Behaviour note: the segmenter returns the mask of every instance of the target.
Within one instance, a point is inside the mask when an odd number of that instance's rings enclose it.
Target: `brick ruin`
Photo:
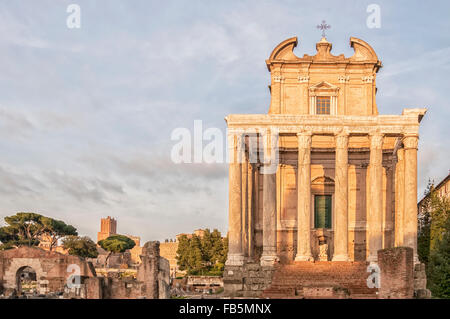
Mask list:
[[[168,261],[160,256],[159,247],[159,242],[147,242],[143,248],[141,257],[142,261],[138,269],[137,278],[122,278],[118,276],[98,277],[92,264],[77,256],[64,255],[60,253],[47,251],[36,247],[22,247],[8,250],[0,251],[0,294],[7,296],[22,294],[21,277],[24,269],[33,269],[33,278],[37,285],[36,292],[43,295],[58,294],[66,298],[89,299],[134,299],[138,298],[153,299],[164,299],[170,297],[169,282],[170,269]],[[79,276],[79,281],[70,282],[74,275]]]

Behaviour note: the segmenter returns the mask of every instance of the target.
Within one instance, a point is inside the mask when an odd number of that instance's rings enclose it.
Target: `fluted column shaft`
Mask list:
[[[311,252],[311,242],[310,238],[311,220],[311,143],[312,137],[310,132],[297,133],[298,141],[298,158],[297,181],[297,192],[298,196],[297,201],[297,253],[295,259],[297,261],[308,261],[313,260]]]
[[[348,134],[341,134],[336,136],[336,148],[335,171],[335,218],[334,227],[335,225],[334,238],[334,248],[333,261],[349,261],[348,252]]]
[[[404,136],[403,141],[405,151],[404,174],[405,179],[404,204],[404,218],[403,222],[404,230],[404,245],[413,248],[414,254],[414,262],[418,264],[417,247],[417,230],[418,226],[417,213],[417,159],[418,135],[413,135],[411,136]]]
[[[377,260],[377,251],[382,249],[382,209],[383,205],[382,186],[382,175],[383,171],[382,164],[382,156],[383,134],[374,134],[370,136],[370,153],[369,176],[369,199],[367,216],[368,232],[368,243],[369,251],[368,260],[375,263]]]
[[[229,157],[230,155],[229,164],[229,229],[228,240],[229,238],[228,254],[226,264],[236,266],[243,265],[244,257],[242,243],[242,180],[241,161],[240,156],[242,156],[242,137],[233,134],[229,134],[228,137]]]
[[[272,152],[279,151],[272,146],[274,146],[275,138],[269,130],[264,136],[264,152],[265,162],[262,170],[263,178],[263,250],[260,262],[262,266],[271,266],[278,261],[276,242],[276,227],[277,229],[276,220],[276,171],[274,168],[275,163],[272,162],[273,159]]]
[[[405,181],[404,170],[405,166],[404,157],[404,149],[400,147],[397,151],[396,177],[395,178],[395,195],[396,193],[395,200],[395,247],[403,246],[404,236],[404,224],[403,226],[404,218],[404,205]]]
[[[248,162],[244,152],[243,157],[243,161],[241,166],[242,170],[242,225],[242,244],[244,256],[248,256],[248,237],[249,233],[248,232],[249,222],[248,209],[249,205],[248,198]]]

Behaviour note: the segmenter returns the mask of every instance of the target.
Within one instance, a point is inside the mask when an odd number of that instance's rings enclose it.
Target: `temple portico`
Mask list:
[[[401,247],[409,251],[411,264],[417,263],[417,152],[420,122],[427,110],[423,108],[404,109],[401,115],[379,115],[376,100],[376,75],[382,65],[372,47],[361,39],[351,38],[349,43],[355,52],[351,57],[331,55],[332,44],[323,37],[316,45],[317,55],[298,57],[293,53],[298,38],[290,38],[280,43],[265,61],[271,76],[269,88],[271,98],[268,114],[231,114],[225,118],[228,129],[229,173],[229,251],[224,274],[225,291],[238,291],[258,295],[271,281],[273,270],[282,268],[291,271],[304,271],[294,276],[278,273],[278,282],[272,287],[274,292],[285,283],[282,278],[299,278],[299,287],[303,273],[314,272],[315,262],[325,262],[329,267],[336,266],[337,271],[357,271],[354,275],[357,281],[365,276],[366,264],[378,264],[386,249]],[[357,285],[366,285],[365,279]]]
[[[365,233],[361,244],[367,244],[366,260],[375,262],[378,250],[405,243],[416,251],[417,224],[408,220],[415,216],[407,215],[407,210],[396,211],[391,203],[400,202],[406,208],[416,205],[416,190],[411,185],[417,185],[417,148],[419,121],[424,113],[424,109],[408,109],[400,116],[380,115],[375,118],[368,116],[345,116],[321,117],[317,115],[232,115],[227,117],[230,148],[234,149],[234,154],[242,156],[239,163],[230,163],[230,256],[236,256],[227,264],[240,265],[246,258],[258,255],[249,244],[258,246],[258,232],[262,232],[261,252],[260,257],[261,264],[268,265],[278,260],[283,249],[282,232],[291,231],[297,245],[291,247],[295,252],[288,261],[310,261],[318,258],[314,248],[317,238],[314,222],[315,195],[331,195],[332,224],[328,231],[332,246],[328,249],[333,252],[329,260],[338,261],[361,260],[361,256],[356,256],[348,250],[355,250],[355,232]],[[296,193],[290,192],[290,197],[296,197],[296,212],[286,219],[286,203],[280,203],[288,197],[280,197],[286,184],[280,185],[286,166],[297,176],[293,180]],[[322,191],[311,193],[312,185],[318,178],[322,178],[322,184],[333,184],[335,192]],[[358,185],[358,189],[350,187],[349,174],[354,178],[356,168],[364,174],[365,185]],[[279,151],[277,170],[263,174],[264,166],[272,165],[270,151]],[[404,152],[409,164],[404,167],[396,167],[398,152]],[[357,214],[354,203],[349,197],[358,198],[366,203]],[[401,192],[394,193],[394,197],[386,196],[386,190],[397,189],[401,186],[405,189]],[[320,163],[320,157],[324,158],[329,157],[325,168]],[[401,219],[403,227],[393,227],[394,221]],[[258,154],[257,160],[251,163],[250,153]],[[242,205],[242,194],[246,194],[245,201],[252,205]],[[274,141],[278,144],[276,149],[269,144]],[[270,137],[272,131],[276,131],[279,135]],[[262,218],[259,224],[257,219],[258,211]],[[251,143],[250,138],[256,139],[260,143]],[[322,146],[327,141],[332,148]],[[317,176],[319,171],[324,171],[323,176]],[[355,219],[356,215],[364,218]],[[255,134],[258,130],[264,133]],[[283,207],[284,211],[277,209]]]

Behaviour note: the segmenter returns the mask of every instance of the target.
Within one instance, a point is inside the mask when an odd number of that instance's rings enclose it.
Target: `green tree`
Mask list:
[[[437,249],[438,242],[441,242],[445,233],[446,226],[450,217],[450,202],[448,198],[439,196],[437,192],[434,189],[431,194],[430,201],[431,205],[430,209],[431,209],[430,217],[431,221],[430,232],[430,254]]]
[[[26,245],[27,246],[38,246],[43,235],[48,235],[51,241],[50,250],[56,245],[58,240],[63,237],[69,235],[77,235],[76,229],[72,226],[58,220],[38,214],[30,212],[20,212],[14,215],[5,217],[4,219],[7,225],[0,228],[0,243],[1,241],[0,249],[7,249]]]
[[[425,193],[426,198],[423,204],[424,211],[420,212],[419,218],[418,253],[420,260],[426,264],[428,287],[434,296],[440,298],[450,298],[450,206],[450,202],[448,198],[440,196],[430,180]]]
[[[428,274],[428,286],[434,297],[450,299],[450,219],[447,219],[444,230],[441,234],[441,237],[436,240],[434,248],[430,254],[427,276]]]
[[[43,227],[42,233],[50,238],[50,252],[57,244],[59,239],[63,238],[67,236],[77,236],[78,234],[76,228],[71,225],[68,225],[64,222],[60,220],[56,220],[48,217],[42,216],[40,219],[42,224],[44,228]]]
[[[188,259],[189,265],[190,266],[188,270],[191,274],[199,274],[203,269],[204,271],[205,261],[202,250],[202,243],[200,237],[194,234],[190,240]]]
[[[429,212],[425,212],[423,217],[423,224],[422,224],[418,233],[418,241],[417,239],[418,248],[417,246],[419,260],[426,265],[428,265],[430,252],[430,229],[431,223],[430,216]]]
[[[189,275],[201,274],[206,275],[210,274],[221,275],[223,271],[226,259],[228,247],[227,240],[222,238],[221,233],[215,228],[212,233],[209,229],[206,229],[201,237],[193,235],[189,238],[185,235],[179,237],[178,242],[177,259],[180,270],[186,270]]]
[[[135,246],[135,242],[130,238],[126,236],[122,235],[112,235],[105,239],[99,241],[98,243],[101,247],[109,252],[105,261],[106,264],[108,264],[109,257],[110,257],[112,253],[122,253],[129,249],[131,249]]]
[[[12,228],[8,227],[1,227],[0,230],[0,250],[4,250],[9,249],[16,247],[15,243],[16,244],[18,240],[18,236],[17,234]]]
[[[2,232],[8,234],[9,241],[2,241],[3,244],[7,246],[18,247],[24,245],[31,246],[35,246],[39,244],[39,237],[42,233],[43,227],[41,220],[42,215],[34,213],[28,212],[20,212],[14,215],[5,217],[4,219],[7,224],[7,226],[2,227]]]
[[[178,242],[177,255],[176,257],[178,266],[180,270],[185,271],[183,270],[188,270],[189,266],[188,259],[188,254],[190,242],[187,236],[186,235],[182,235],[178,238]]]
[[[97,247],[95,243],[87,236],[83,237],[75,236],[67,236],[62,240],[64,249],[67,249],[69,254],[85,258],[96,258],[98,255]]]

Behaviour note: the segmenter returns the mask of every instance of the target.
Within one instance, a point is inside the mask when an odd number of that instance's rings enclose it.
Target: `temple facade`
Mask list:
[[[417,153],[420,121],[426,112],[424,108],[404,109],[401,115],[380,115],[376,103],[376,76],[382,65],[372,47],[364,41],[352,37],[349,42],[355,53],[350,57],[331,55],[332,44],[323,38],[316,45],[317,55],[298,57],[292,53],[297,44],[297,37],[284,40],[275,48],[266,62],[271,78],[270,88],[271,98],[268,114],[232,114],[227,116],[229,165],[229,251],[225,271],[250,263],[257,263],[262,266],[272,266],[277,263],[288,264],[298,261],[354,261],[377,262],[377,253],[380,249],[395,247],[411,247],[417,263]]]

